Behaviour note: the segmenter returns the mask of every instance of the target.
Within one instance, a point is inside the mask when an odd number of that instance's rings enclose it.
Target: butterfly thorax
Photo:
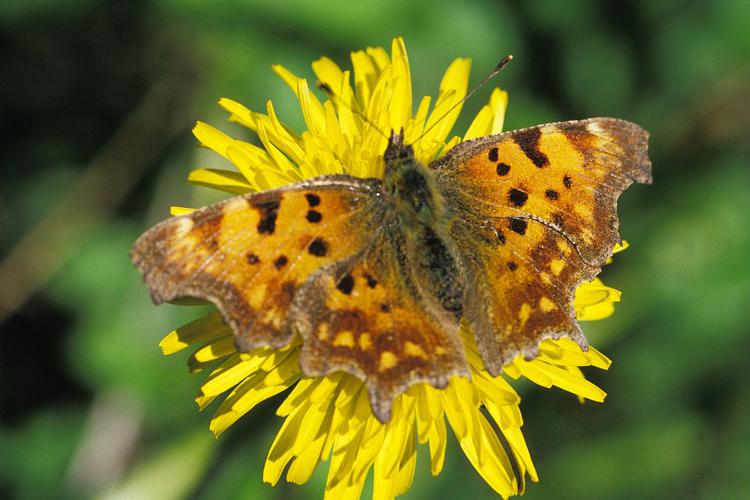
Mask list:
[[[385,167],[384,188],[402,223],[407,227],[412,227],[416,224],[426,226],[441,225],[445,219],[445,210],[442,196],[436,187],[432,172],[415,158],[412,146],[404,143],[403,133],[398,134],[392,133],[386,150],[384,154]]]

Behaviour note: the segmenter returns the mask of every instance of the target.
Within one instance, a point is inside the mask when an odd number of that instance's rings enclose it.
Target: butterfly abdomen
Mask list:
[[[415,261],[416,281],[438,301],[441,308],[452,314],[458,319],[462,315],[464,290],[463,279],[457,261],[445,240],[438,235],[433,228],[425,226],[419,233],[412,235],[414,242],[412,257]]]

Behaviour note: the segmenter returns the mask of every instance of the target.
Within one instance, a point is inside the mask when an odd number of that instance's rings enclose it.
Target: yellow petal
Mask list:
[[[402,450],[402,454],[399,465],[398,471],[394,479],[393,492],[397,496],[402,495],[408,491],[411,487],[415,471],[417,454],[416,451],[416,438],[414,429],[414,425],[409,425],[407,435],[405,441],[401,446]]]
[[[298,84],[299,78],[290,71],[284,67],[280,65],[272,65],[272,69],[277,75],[281,77],[285,84],[297,95],[298,93]]]
[[[480,110],[465,133],[463,140],[465,141],[484,136],[489,135],[488,131],[491,129],[494,117],[489,106],[485,105]]]
[[[307,446],[302,451],[294,460],[287,473],[287,480],[297,484],[303,484],[310,478],[320,460],[321,453],[327,437],[330,424],[334,409],[331,405],[314,406],[316,412],[326,409],[326,414],[320,426],[319,432],[313,441]]]
[[[366,109],[370,101],[370,95],[380,73],[371,57],[369,57],[365,51],[356,51],[351,53],[351,58],[354,77],[354,86],[357,104],[360,111]]]
[[[379,71],[383,71],[391,62],[387,53],[385,49],[381,47],[367,47],[366,52],[373,61],[375,65]]]
[[[230,355],[237,352],[233,336],[227,336],[213,341],[202,347],[194,352],[191,359],[193,359],[199,364],[211,362]]]
[[[284,401],[277,409],[276,414],[279,416],[285,417],[298,410],[302,406],[309,405],[313,403],[309,401],[309,395],[313,390],[324,378],[317,378],[303,377],[294,387],[290,393],[287,396]]]
[[[195,212],[197,209],[193,208],[178,206],[170,206],[170,208],[169,212],[171,216],[179,216],[184,215]]]
[[[568,337],[564,337],[559,339],[548,339],[543,342],[540,347],[541,354],[540,359],[550,362],[562,365],[575,366],[593,366],[607,370],[612,362],[603,354],[595,348],[590,345],[586,351],[582,351],[579,345]]]
[[[614,255],[615,254],[625,250],[629,247],[629,245],[628,241],[624,240],[622,240],[622,242],[616,244],[612,251]]]
[[[230,117],[229,120],[243,125],[254,131],[257,131],[257,115],[241,104],[233,100],[226,98],[222,98],[217,102],[220,106],[230,113]]]
[[[312,94],[305,79],[298,79],[297,94],[305,122],[309,131],[316,134],[325,135],[325,116],[322,104],[318,101],[317,97]]]
[[[423,132],[426,119],[428,114],[431,101],[431,96],[424,96],[420,102],[416,113],[410,122],[406,129],[405,139],[408,144],[413,144],[420,140]],[[423,161],[421,157],[419,161]]]
[[[349,421],[345,432],[340,432],[335,441],[326,486],[326,490],[328,491],[334,488],[342,481],[346,480],[352,473],[364,438],[366,425],[365,422],[359,422],[353,426]],[[358,402],[361,401],[367,402],[367,395],[366,391],[361,391],[356,405],[362,404]]]
[[[227,148],[234,143],[234,139],[220,131],[214,127],[204,122],[198,121],[192,131],[194,135],[202,145],[214,151],[220,155],[228,159],[226,155]]]
[[[329,434],[322,451],[321,458],[326,459],[330,454],[334,446],[335,439],[340,431],[346,428],[346,424],[353,414],[356,408],[355,404],[360,393],[363,389],[363,384],[356,377],[350,376],[345,376],[341,385],[337,392],[333,405],[335,409],[332,418]]]
[[[491,94],[489,102],[478,113],[464,136],[464,140],[468,140],[480,137],[497,134],[501,132],[503,126],[505,113],[507,106],[507,93],[496,87]]]
[[[562,389],[593,401],[602,402],[606,396],[606,393],[598,387],[584,378],[576,376],[571,372],[536,359],[529,362],[518,359],[513,362],[520,368],[524,376],[540,386],[547,387],[556,386]]]
[[[322,57],[312,63],[312,69],[319,81],[324,83],[331,87],[331,88],[338,97],[341,87],[344,75],[340,67],[330,59],[326,57]]]
[[[423,147],[434,154],[436,149],[440,146],[454,125],[462,109],[462,104],[452,107],[460,102],[466,95],[471,64],[470,59],[456,59],[448,68],[441,82],[438,98],[433,111],[427,120],[426,129],[430,129],[421,142]]]
[[[276,436],[267,456],[263,474],[264,481],[275,485],[280,477],[283,470],[291,459],[316,441],[327,414],[325,410],[312,405],[308,405],[300,408],[286,419]],[[322,446],[321,438],[318,445]]]
[[[401,447],[406,437],[408,424],[405,419],[392,420],[387,428],[382,448],[376,459],[376,469],[379,476],[384,477],[390,477],[397,471],[397,467],[401,456]]]
[[[231,329],[226,325],[218,312],[207,315],[184,325],[171,332],[163,338],[159,345],[164,355],[170,355],[196,343],[210,340],[226,336],[231,336]]]
[[[430,452],[431,468],[431,472],[433,476],[439,475],[443,468],[447,443],[447,439],[445,422],[443,418],[441,418],[436,420],[431,429],[428,442]]]
[[[227,155],[232,162],[249,182],[256,191],[263,191],[289,183],[291,179],[278,169],[268,153],[264,151],[262,155],[256,155],[252,148],[245,147],[239,141],[232,146],[228,148]]]
[[[252,184],[248,182],[245,176],[238,172],[226,170],[212,169],[197,169],[190,172],[188,177],[188,181],[195,184],[224,191],[233,194],[244,194],[256,191]]]
[[[270,349],[263,349],[252,350],[253,354],[249,357],[232,357],[211,373],[201,386],[201,393],[205,396],[215,396],[228,390],[236,385],[259,370],[261,366],[270,355]]]
[[[247,379],[234,389],[222,403],[211,421],[209,428],[215,435],[219,435],[238,419],[259,403],[283,391],[300,377],[298,350],[288,356],[273,370],[269,372],[258,372],[253,376]]]
[[[412,88],[410,71],[408,58],[405,45],[403,39],[399,37],[394,39],[392,43],[392,56],[391,56],[393,71],[393,84],[394,88],[389,107],[390,117],[390,129],[398,130],[406,125],[412,113]]]
[[[292,178],[291,174],[297,170],[295,165],[285,156],[281,150],[276,147],[269,137],[269,131],[267,126],[261,122],[258,128],[258,136],[263,144],[266,151],[276,165],[280,173],[279,177],[291,180],[300,180]],[[277,188],[281,186],[273,186]]]
[[[574,305],[577,319],[581,321],[587,321],[603,319],[611,315],[614,311],[614,303],[619,302],[621,297],[621,292],[615,289],[605,286],[600,280],[596,279],[594,281],[582,283],[576,291],[574,299]]]
[[[490,108],[492,109],[494,117],[493,123],[488,135],[493,135],[501,133],[503,130],[505,114],[506,114],[508,99],[508,93],[498,88],[495,88],[492,93],[490,99]]]
[[[269,100],[267,103],[267,111],[268,115],[266,120],[264,120],[271,139],[275,145],[297,165],[303,163],[306,157],[306,153],[301,146],[301,139],[288,128],[283,125],[276,115],[272,102]]]

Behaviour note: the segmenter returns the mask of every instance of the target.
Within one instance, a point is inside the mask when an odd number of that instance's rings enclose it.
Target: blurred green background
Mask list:
[[[633,246],[602,274],[607,283],[624,291],[624,299],[613,319],[583,325],[591,341],[615,360],[610,372],[588,372],[609,394],[606,404],[580,404],[568,394],[520,383],[526,436],[542,482],[530,485],[526,498],[750,498],[750,264],[750,2],[742,0],[596,2],[592,0],[519,2],[423,0],[407,2],[180,0],[91,1],[3,0],[0,10],[0,123],[2,146],[0,236],[0,498],[313,498],[321,496],[327,466],[321,467],[308,485],[271,487],[261,482],[262,462],[281,420],[274,415],[277,399],[253,411],[217,441],[208,431],[209,412],[199,413],[191,400],[202,377],[187,374],[184,355],[163,358],[156,344],[164,333],[201,313],[194,308],[154,307],[127,254],[139,232],[166,215],[170,204],[194,206],[216,198],[214,194],[184,182],[191,168],[225,165],[219,157],[197,148],[189,130],[197,118],[243,136],[214,102],[224,95],[259,110],[272,98],[280,115],[299,130],[303,122],[291,94],[269,68],[276,62],[312,79],[309,62],[324,54],[348,67],[348,51],[371,45],[389,46],[392,36],[404,35],[412,64],[415,95],[435,94],[441,73],[454,57],[472,57],[475,83],[507,52],[517,57],[496,81],[511,94],[506,128],[600,115],[633,119],[650,131],[655,185],[632,187],[621,200],[622,234]],[[422,451],[414,484],[406,498],[493,498],[492,493],[452,442],[442,476],[432,479]],[[485,88],[467,106],[457,130],[464,130],[489,93]]]

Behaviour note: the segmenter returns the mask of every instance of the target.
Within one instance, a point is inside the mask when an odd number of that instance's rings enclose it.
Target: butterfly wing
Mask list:
[[[288,313],[295,292],[311,274],[323,266],[359,253],[373,237],[360,229],[375,224],[385,207],[374,194],[379,181],[357,179],[347,176],[325,176],[278,189],[231,198],[189,214],[169,219],[153,227],[136,241],[130,257],[142,273],[156,304],[188,296],[205,299],[216,304],[225,320],[233,329],[238,347],[244,352],[259,346],[279,347],[288,344],[294,334],[288,326]]]
[[[303,348],[300,359],[302,370],[307,376],[322,376],[341,369],[367,382],[374,411],[383,422],[388,420],[393,399],[415,382],[427,382],[442,388],[450,375],[467,373],[456,317],[446,316],[438,305],[423,297],[411,279],[400,224],[380,195],[380,181],[357,179],[347,176],[326,176],[275,190],[232,198],[187,215],[172,218],[147,231],[135,244],[131,258],[142,273],[156,303],[184,297],[198,297],[214,302],[233,330],[239,350],[246,351],[259,346],[279,347],[289,343],[298,330],[302,334]]]
[[[619,196],[632,182],[651,183],[651,166],[647,154],[647,132],[632,123],[608,118],[593,119],[549,124],[468,141],[457,146],[432,165],[438,187],[449,204],[453,215],[449,231],[460,251],[467,276],[463,313],[471,326],[487,368],[492,373],[499,373],[503,365],[519,354],[535,356],[541,339],[568,335],[585,347],[585,340],[576,322],[572,302],[575,290],[580,283],[595,277],[619,240],[616,204]]]
[[[374,415],[383,423],[389,420],[393,399],[414,383],[425,382],[439,388],[445,387],[450,376],[469,374],[458,330],[458,318],[442,307],[438,301],[422,294],[416,283],[414,255],[396,218],[382,224],[372,246],[354,258],[336,263],[316,274],[295,297],[294,314],[304,341],[300,362],[306,374],[325,375],[337,370],[343,370],[356,375],[367,383]]]

